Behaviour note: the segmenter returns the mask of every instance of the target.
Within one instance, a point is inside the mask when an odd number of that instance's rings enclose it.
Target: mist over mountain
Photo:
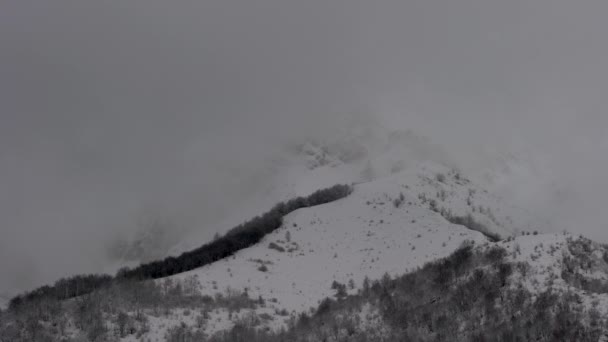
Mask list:
[[[153,259],[178,250],[187,237],[208,240],[297,193],[339,178],[360,181],[364,169],[366,178],[382,178],[428,161],[457,168],[506,200],[549,220],[548,231],[582,233],[600,241],[608,241],[603,215],[608,165],[604,152],[608,146],[606,106],[606,3],[590,1],[576,4],[565,1],[377,1],[310,1],[294,3],[273,0],[180,2],[147,1],[79,3],[55,3],[25,0],[3,2],[0,6],[0,192],[0,292],[15,294],[75,273],[113,271],[122,263]],[[298,157],[307,143],[327,152],[329,163],[343,164],[341,176],[300,173],[309,166]]]

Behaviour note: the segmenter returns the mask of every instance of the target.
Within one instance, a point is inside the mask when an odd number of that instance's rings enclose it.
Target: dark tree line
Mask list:
[[[252,310],[264,303],[262,299],[250,298],[246,291],[227,290],[223,293],[218,293],[213,297],[200,294],[197,290],[198,281],[193,276],[182,280],[167,279],[161,282],[147,281],[128,281],[114,282],[108,286],[90,293],[68,301],[47,298],[33,302],[23,303],[18,310],[0,311],[0,342],[54,342],[58,341],[71,342],[103,342],[118,341],[128,336],[129,340],[148,341],[143,336],[151,330],[150,316],[170,319],[176,310],[182,310],[184,316],[190,316],[194,320],[197,331],[193,333],[183,324],[169,329],[165,341],[206,341],[203,331],[204,327],[211,318],[210,313],[219,310],[226,310],[230,313],[237,313],[244,309]]]
[[[257,243],[266,235],[281,227],[284,216],[298,209],[324,204],[346,197],[353,190],[347,185],[337,185],[330,188],[317,191],[307,197],[300,197],[275,205],[271,210],[264,214],[256,217],[232,229],[225,235],[194,250],[186,252],[176,257],[169,257],[162,260],[144,264],[130,270],[122,270],[116,277],[131,279],[155,279],[169,276],[201,267],[230,256],[240,250],[251,246]]]
[[[306,197],[298,197],[285,202],[280,202],[267,212],[248,221],[232,229],[226,234],[200,247],[182,254],[176,257],[168,257],[162,260],[146,263],[131,269],[121,269],[115,277],[107,275],[79,275],[69,278],[60,279],[53,285],[40,287],[28,293],[13,298],[10,303],[10,308],[16,308],[24,303],[46,298],[62,300],[90,293],[98,289],[109,286],[115,281],[155,279],[161,278],[192,270],[201,267],[230,256],[240,250],[251,246],[257,243],[266,235],[281,227],[285,215],[302,208],[328,203],[348,196],[352,191],[352,187],[348,185],[336,185],[326,189],[319,190]]]
[[[103,288],[107,287],[113,282],[113,277],[109,275],[88,274],[90,275],[78,275],[67,278],[63,278],[57,281],[52,285],[46,285],[24,294],[12,298],[9,304],[10,308],[15,309],[26,303],[33,302],[42,299],[48,299],[63,300],[79,296]]]
[[[454,224],[462,225],[468,228],[479,232],[485,235],[490,241],[495,242],[502,240],[500,235],[491,231],[483,224],[475,220],[471,213],[464,216],[449,215],[445,214],[447,215],[443,215],[448,221]]]

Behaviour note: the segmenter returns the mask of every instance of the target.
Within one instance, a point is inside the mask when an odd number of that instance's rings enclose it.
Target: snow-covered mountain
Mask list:
[[[175,282],[196,281],[202,293],[213,297],[228,290],[245,291],[253,298],[265,298],[267,305],[258,309],[258,314],[286,311],[291,315],[306,312],[334,293],[331,287],[332,282],[356,284],[350,292],[356,292],[365,278],[378,279],[386,273],[396,276],[418,268],[426,263],[449,255],[467,240],[482,244],[489,240],[483,234],[463,226],[450,223],[444,216],[463,216],[469,214],[491,231],[506,237],[517,235],[521,231],[538,230],[533,216],[521,209],[507,205],[498,198],[477,186],[453,169],[431,162],[426,162],[365,182],[355,174],[351,180],[359,180],[352,194],[346,198],[329,204],[299,210],[287,216],[282,227],[267,236],[257,246],[243,250],[231,257],[193,271],[170,277]],[[318,164],[311,170],[331,175],[332,168],[346,167],[340,161],[326,164]],[[268,323],[274,328],[290,320],[288,315]],[[210,322],[219,319],[222,327],[231,325],[220,318],[226,315],[220,311]],[[319,160],[316,156],[310,159]]]
[[[409,142],[415,140],[417,150],[423,139],[404,133],[394,135],[371,157],[368,150],[342,152],[342,148],[325,146],[310,142],[300,146],[278,164],[288,170],[281,173],[281,182],[254,206],[267,209],[274,201],[307,195],[316,190],[338,183],[354,183],[354,192],[346,198],[329,204],[298,210],[284,218],[283,226],[267,236],[256,246],[240,251],[231,257],[201,268],[157,281],[194,284],[203,295],[213,297],[230,292],[246,292],[252,298],[264,298],[265,305],[241,314],[271,315],[276,318],[265,323],[270,328],[284,327],[292,316],[308,311],[333,294],[332,282],[355,284],[348,292],[356,293],[365,278],[378,279],[385,274],[396,276],[416,269],[431,261],[448,256],[467,240],[482,244],[489,240],[483,233],[450,222],[450,218],[468,216],[491,232],[506,238],[525,232],[542,231],[545,223],[525,210],[509,204],[466,177],[453,167],[433,160],[423,160],[424,152],[407,162]],[[210,313],[206,334],[231,327],[241,316],[237,315],[229,319],[225,309]],[[199,246],[208,241],[193,234],[172,250],[175,255]],[[163,337],[170,323],[150,327],[150,334]],[[277,312],[288,313],[282,317]]]
[[[316,312],[327,298],[347,298],[361,294],[368,280],[393,279],[420,271],[423,266],[450,256],[464,246],[471,246],[476,253],[485,253],[493,248],[504,250],[506,262],[529,265],[526,273],[514,272],[510,279],[511,286],[525,290],[533,296],[552,290],[557,293],[576,292],[584,306],[606,314],[608,295],[602,291],[603,282],[608,282],[608,266],[605,247],[581,238],[562,234],[543,234],[548,223],[487,189],[488,180],[468,176],[443,157],[441,149],[410,132],[393,132],[384,139],[362,135],[353,140],[339,138],[332,142],[309,142],[292,147],[270,165],[274,173],[273,183],[251,203],[218,226],[217,231],[223,234],[239,223],[267,210],[277,202],[308,195],[317,190],[341,183],[353,184],[353,191],[347,197],[317,206],[303,207],[284,216],[280,227],[265,235],[262,240],[227,257],[190,271],[151,281],[103,287],[86,297],[104,328],[95,328],[76,317],[63,316],[63,335],[75,338],[92,329],[88,334],[98,333],[122,341],[161,341],[173,336],[210,337],[243,325],[268,332],[293,327],[299,316]],[[208,235],[193,231],[170,249],[169,255],[178,255],[209,242]],[[130,251],[155,246],[154,238],[141,240],[125,251]],[[68,300],[64,306],[77,305],[78,301]],[[389,323],[376,319],[379,326]],[[587,293],[592,287],[597,294]]]
[[[309,141],[289,147],[269,162],[267,173],[271,175],[271,180],[266,188],[241,205],[236,205],[231,215],[217,225],[215,230],[221,234],[244,221],[267,210],[277,203],[299,196],[305,196],[317,190],[337,184],[361,184],[393,177],[400,178],[402,183],[408,185],[410,194],[424,196],[429,201],[439,201],[438,209],[451,210],[454,215],[464,215],[470,213],[494,231],[506,235],[532,229],[544,230],[549,223],[520,207],[519,208],[489,189],[502,188],[501,170],[510,175],[511,170],[490,168],[485,171],[467,177],[459,171],[458,163],[451,160],[447,152],[427,138],[408,130],[367,129],[353,129],[328,141]],[[192,249],[210,239],[209,227],[203,230],[193,229],[178,243],[169,249],[169,254],[174,255]],[[463,176],[449,185],[434,181],[438,176]]]

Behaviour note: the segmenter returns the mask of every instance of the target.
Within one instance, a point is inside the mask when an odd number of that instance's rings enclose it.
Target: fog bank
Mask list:
[[[176,229],[202,229],[214,231],[213,223],[225,216],[235,201],[254,194],[270,180],[265,165],[289,143],[332,137],[354,117],[401,129],[410,129],[440,145],[468,172],[503,169],[505,155],[517,161],[495,182],[497,189],[521,205],[555,219],[563,227],[608,242],[602,211],[608,182],[606,98],[608,87],[606,2],[453,0],[449,1],[316,1],[243,0],[203,1],[55,2],[27,0],[10,0],[0,6],[0,292],[22,290],[76,272],[96,272],[106,267],[105,246],[117,236],[135,232],[138,220],[151,211],[170,220]]]

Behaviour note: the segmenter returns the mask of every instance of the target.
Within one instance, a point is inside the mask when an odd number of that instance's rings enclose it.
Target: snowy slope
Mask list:
[[[228,286],[239,289],[248,288],[251,295],[278,299],[278,305],[289,310],[305,311],[323,298],[332,294],[330,287],[333,279],[346,284],[351,278],[359,285],[366,275],[373,279],[381,277],[384,273],[399,274],[421,265],[430,260],[447,255],[467,239],[485,241],[482,234],[449,223],[439,215],[414,204],[415,198],[407,196],[405,202],[412,202],[411,206],[406,203],[401,207],[395,208],[391,199],[398,197],[396,184],[387,181],[380,184],[363,184],[358,186],[353,194],[347,198],[325,205],[299,210],[286,217],[283,227],[266,237],[258,246],[241,251],[233,257],[193,271],[178,275],[179,280],[196,274],[201,281],[203,293],[213,294],[213,283]],[[283,248],[284,252],[269,248],[271,242]],[[264,263],[269,270],[265,272],[257,270]],[[289,242],[286,235],[290,235]]]
[[[298,210],[287,216],[282,227],[267,236],[257,245],[238,252],[232,257],[198,269],[171,277],[173,281],[183,281],[196,277],[200,284],[200,289],[203,294],[214,296],[226,292],[229,288],[239,291],[246,290],[251,298],[262,297],[268,305],[259,314],[269,310],[275,319],[265,323],[272,328],[278,328],[287,322],[290,317],[273,314],[286,309],[289,314],[304,312],[318,305],[321,300],[334,294],[331,285],[334,280],[347,285],[352,278],[356,289],[361,287],[364,278],[377,279],[387,272],[392,275],[402,274],[432,260],[449,255],[467,239],[481,243],[488,241],[482,234],[448,222],[440,215],[417,203],[417,194],[410,195],[396,177],[382,180],[357,185],[354,192],[347,198],[324,205]],[[228,329],[237,318],[228,319],[225,312],[217,312],[210,321],[215,323],[209,327],[213,332],[219,328]],[[163,336],[161,330],[171,326],[170,322],[151,326],[150,335]],[[403,192],[405,200],[399,207],[395,207],[393,200]],[[269,248],[272,242],[281,248]],[[261,270],[263,264],[267,270]]]
[[[348,293],[358,292],[365,278],[379,279],[386,273],[392,276],[401,275],[452,253],[467,241],[472,241],[477,248],[484,249],[497,245],[506,248],[510,261],[528,263],[528,274],[516,273],[511,285],[524,287],[533,293],[539,294],[548,289],[576,292],[587,306],[608,314],[608,295],[589,292],[581,283],[595,279],[608,282],[608,248],[582,238],[566,234],[543,234],[548,223],[490,191],[489,183],[500,184],[514,169],[494,169],[476,178],[463,173],[443,155],[443,151],[426,139],[409,132],[395,131],[384,136],[359,133],[327,142],[308,142],[288,149],[267,165],[271,179],[260,192],[235,204],[233,213],[210,231],[222,233],[268,210],[277,203],[337,184],[354,184],[354,193],[338,201],[295,211],[285,217],[281,227],[263,238],[261,242],[214,263],[188,272],[157,280],[158,284],[195,283],[201,294],[217,298],[231,293],[236,297],[246,292],[249,298],[264,303],[257,306],[234,310],[219,306],[208,312],[203,307],[195,314],[184,308],[169,308],[164,314],[145,312],[149,327],[142,336],[128,335],[121,341],[164,340],[169,329],[183,325],[200,328],[208,335],[229,329],[238,321],[266,317],[259,326],[275,330],[285,326],[295,315],[312,310],[325,298],[335,296],[333,281],[346,284]],[[193,230],[171,248],[169,254],[174,255],[196,248],[209,241],[209,226],[199,231]],[[160,249],[159,240],[167,241],[167,231],[147,231],[124,250]],[[457,224],[454,218],[467,216],[505,239],[494,244],[482,233]],[[125,257],[111,267],[133,266],[134,258]],[[207,315],[202,329],[196,319]],[[507,158],[507,165],[521,165]],[[571,274],[571,278],[563,278],[564,273]],[[0,295],[0,309],[4,301]],[[108,326],[115,324],[109,319]]]
[[[286,217],[283,227],[266,237],[260,245],[240,252],[233,258],[178,276],[183,278],[193,274],[199,276],[202,280],[203,289],[210,289],[213,282],[257,291],[255,283],[274,284],[277,289],[259,290],[261,295],[274,297],[283,290],[285,306],[290,309],[304,309],[312,303],[304,297],[319,299],[328,295],[329,291],[321,291],[319,296],[311,296],[311,292],[317,291],[333,281],[346,282],[351,278],[359,285],[366,275],[373,279],[378,278],[385,272],[396,274],[421,265],[426,262],[449,254],[466,239],[483,241],[485,237],[464,227],[450,224],[440,214],[429,210],[428,199],[437,198],[437,205],[460,215],[472,212],[472,207],[496,208],[493,220],[489,218],[491,210],[473,213],[476,218],[488,223],[491,229],[507,236],[514,230],[529,226],[516,226],[516,219],[499,215],[507,209],[500,209],[500,201],[464,180],[456,180],[453,175],[446,176],[443,182],[436,181],[433,175],[450,170],[441,166],[428,163],[415,170],[407,170],[389,177],[356,185],[353,194],[343,200],[316,207],[298,210]],[[267,247],[272,241],[287,251],[281,252]],[[256,269],[262,263],[267,263],[268,272],[260,272]],[[466,204],[472,188],[474,193],[471,207]],[[435,195],[442,190],[446,192],[445,201]],[[403,194],[404,199],[397,207],[394,201]],[[422,203],[421,194],[426,194],[428,203]],[[524,215],[518,215],[513,208],[510,214],[518,218]],[[297,274],[284,273],[297,268]],[[287,232],[291,237],[291,242],[286,241]]]
[[[507,249],[510,261],[527,263],[529,267],[526,276],[520,275],[518,279],[514,279],[511,283],[524,287],[533,293],[540,293],[549,289],[555,292],[562,292],[577,293],[588,309],[594,308],[604,315],[608,315],[608,294],[606,285],[599,291],[595,291],[593,286],[586,287],[581,285],[598,279],[598,283],[608,284],[608,247],[590,240],[579,235],[573,235],[569,233],[561,233],[559,234],[544,234],[519,236],[509,241],[498,242],[498,245]]]
[[[170,250],[170,255],[176,255],[197,247],[209,241],[209,229],[218,233],[223,234],[232,228],[272,208],[276,203],[300,196],[306,196],[318,190],[338,184],[349,184],[359,180],[359,172],[357,164],[348,164],[331,155],[320,146],[312,143],[306,143],[287,150],[270,163],[268,173],[273,176],[269,186],[242,203],[236,204],[232,214],[217,224],[215,227],[192,231]]]
[[[283,226],[267,236],[257,245],[238,252],[232,257],[198,269],[171,277],[172,281],[198,280],[202,294],[213,296],[230,290],[246,291],[251,298],[263,298],[268,304],[257,313],[285,311],[290,314],[305,312],[318,305],[321,300],[336,293],[331,288],[333,281],[356,285],[348,290],[353,292],[360,288],[364,278],[379,279],[385,273],[399,275],[415,269],[430,261],[449,255],[466,240],[475,241],[479,246],[489,240],[481,233],[447,221],[438,210],[431,210],[430,201],[436,200],[435,206],[456,215],[470,214],[494,231],[506,237],[517,231],[531,228],[518,223],[531,221],[524,211],[504,204],[500,198],[493,196],[448,167],[432,162],[424,162],[384,177],[358,183],[350,196],[338,201],[315,207],[297,210],[285,217]],[[207,327],[213,331],[230,327],[238,316],[228,319],[225,312],[220,311],[210,320],[215,325]],[[273,315],[275,319],[265,323],[272,328],[277,328],[289,321],[289,316]],[[324,167],[337,168],[345,164],[337,163],[313,168],[320,171]]]
[[[545,230],[548,223],[521,208],[512,205],[487,190],[487,179],[479,179],[453,178],[458,172],[456,166],[446,162],[441,149],[426,139],[408,131],[393,131],[380,138],[349,136],[327,143],[308,142],[286,150],[284,154],[278,157],[268,166],[274,176],[270,186],[263,192],[256,194],[255,198],[235,207],[234,213],[211,229],[223,234],[233,227],[271,208],[274,204],[299,196],[306,196],[317,190],[329,187],[336,184],[345,184],[381,181],[386,178],[396,177],[402,185],[407,185],[410,189],[403,189],[416,196],[424,196],[428,201],[435,200],[439,209],[451,210],[451,214],[463,216],[469,213],[493,231],[505,236],[522,231]],[[194,230],[170,250],[170,255],[176,255],[204,244],[210,239],[209,227],[199,230]],[[436,177],[441,174],[447,176],[447,182],[437,182]]]
[[[575,299],[569,305],[576,305],[592,316],[594,311],[603,316],[608,315],[608,247],[579,236],[568,234],[529,234],[512,237],[499,242],[490,242],[481,234],[445,221],[442,216],[424,207],[409,203],[413,198],[406,194],[402,206],[396,206],[389,201],[401,185],[394,178],[378,182],[360,184],[350,197],[328,204],[296,211],[288,216],[283,227],[266,237],[260,244],[241,251],[232,257],[202,268],[158,281],[162,283],[181,281],[183,285],[194,279],[203,294],[214,296],[229,293],[239,296],[244,289],[250,298],[264,298],[265,304],[251,308],[235,310],[215,309],[208,313],[202,325],[197,320],[198,315],[183,309],[172,309],[168,313],[147,315],[148,327],[143,335],[128,334],[121,341],[136,341],[140,340],[163,341],[171,329],[183,327],[205,332],[206,336],[229,330],[237,323],[276,330],[286,325],[297,314],[317,307],[321,299],[336,295],[330,286],[334,280],[347,285],[353,279],[354,288],[348,287],[348,292],[353,293],[360,289],[363,278],[378,279],[386,272],[393,276],[400,275],[413,270],[427,262],[450,254],[466,240],[473,241],[474,250],[488,251],[498,246],[506,252],[505,262],[520,263],[525,267],[513,267],[514,271],[506,284],[514,290],[525,288],[534,300],[547,292]],[[373,307],[368,306],[358,313],[362,325],[372,330],[388,328]],[[596,278],[603,288],[584,287]],[[280,247],[269,248],[271,242]]]
[[[193,284],[200,293],[217,299],[221,296],[236,298],[246,292],[249,299],[261,304],[234,310],[220,305],[210,309],[203,307],[172,307],[160,312],[153,310],[144,311],[146,326],[124,336],[120,341],[164,341],[172,330],[186,327],[210,335],[227,330],[239,323],[251,321],[251,326],[276,330],[286,326],[297,314],[312,311],[324,298],[336,296],[333,281],[347,285],[346,290],[352,294],[361,289],[364,278],[379,279],[386,273],[394,277],[415,270],[428,262],[450,255],[466,241],[473,241],[476,248],[490,248],[497,245],[505,248],[511,261],[529,263],[528,274],[515,273],[511,286],[523,286],[537,295],[549,288],[578,293],[586,307],[608,314],[608,294],[590,294],[577,283],[565,280],[562,275],[566,269],[576,278],[608,280],[607,248],[572,235],[557,234],[521,235],[523,231],[542,230],[534,216],[492,194],[451,167],[432,161],[419,162],[379,175],[369,178],[364,177],[369,166],[368,160],[356,163],[346,163],[311,145],[303,164],[289,164],[302,172],[283,188],[288,199],[295,194],[304,195],[317,187],[350,181],[355,183],[353,193],[338,201],[295,211],[285,217],[281,227],[268,235],[258,244],[240,251],[230,257],[191,271],[155,281],[162,287],[168,284]],[[449,222],[445,217],[469,215],[506,239],[496,243],[490,242],[484,234]],[[106,327],[116,332],[116,313],[107,316]],[[132,318],[142,313],[128,307],[127,314]],[[381,321],[368,321],[380,327]],[[74,328],[72,337],[80,333]],[[190,241],[198,245],[202,241]]]
[[[270,314],[275,318],[263,324],[274,329],[283,326],[291,317],[277,312],[293,314],[307,311],[318,305],[321,300],[336,293],[331,287],[333,281],[355,285],[351,292],[361,287],[364,278],[378,279],[385,273],[400,275],[421,266],[427,262],[449,255],[467,239],[482,244],[489,241],[483,234],[449,222],[445,217],[470,215],[489,230],[506,238],[524,231],[544,231],[546,223],[525,210],[510,204],[485,189],[483,180],[468,179],[452,165],[436,158],[441,152],[428,141],[409,132],[394,132],[383,139],[359,139],[329,143],[308,142],[290,150],[269,165],[275,177],[271,186],[245,205],[235,208],[234,214],[217,226],[216,231],[223,233],[242,222],[269,209],[277,202],[308,194],[335,184],[355,184],[354,192],[345,199],[316,207],[301,209],[285,217],[283,226],[267,236],[257,245],[238,252],[232,257],[198,269],[168,278],[174,281],[197,280],[203,294],[213,296],[230,290],[246,291],[251,298],[262,297],[267,304],[252,311]],[[247,311],[230,316],[221,310],[212,314],[205,333],[227,329]],[[208,233],[194,231],[170,250],[173,255],[195,248],[209,241]],[[151,326],[150,336],[162,336],[171,322],[159,322]]]

